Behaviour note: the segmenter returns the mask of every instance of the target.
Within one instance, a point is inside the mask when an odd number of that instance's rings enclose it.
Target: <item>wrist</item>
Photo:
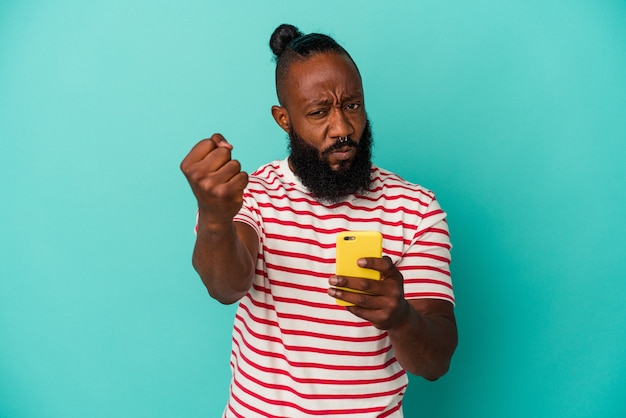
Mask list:
[[[223,235],[233,233],[235,233],[234,223],[232,219],[216,219],[212,216],[199,211],[198,214],[198,234],[207,233],[213,235]]]
[[[398,313],[395,320],[393,324],[387,331],[391,334],[401,334],[405,332],[407,328],[412,328],[414,321],[415,310],[411,306],[409,302],[405,299],[402,299],[401,303],[398,309]]]

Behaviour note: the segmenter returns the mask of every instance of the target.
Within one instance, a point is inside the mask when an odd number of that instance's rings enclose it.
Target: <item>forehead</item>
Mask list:
[[[358,96],[363,96],[363,92],[361,78],[356,67],[350,58],[344,54],[334,53],[320,53],[303,60],[293,62],[288,71],[285,84],[285,90],[288,102],[296,105],[300,103],[319,100],[339,99]]]

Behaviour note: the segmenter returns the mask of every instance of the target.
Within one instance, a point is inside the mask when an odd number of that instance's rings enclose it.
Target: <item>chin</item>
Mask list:
[[[349,171],[352,165],[352,161],[351,160],[349,161],[342,161],[331,168],[336,172],[344,172]]]
[[[354,159],[354,157],[351,158],[346,160],[334,160],[332,161],[327,158],[325,160],[326,164],[328,164],[328,165],[332,171],[337,172],[344,172],[349,170],[352,166]]]

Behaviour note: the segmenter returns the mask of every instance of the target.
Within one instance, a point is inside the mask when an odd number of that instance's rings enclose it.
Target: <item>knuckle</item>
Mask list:
[[[206,183],[209,182],[210,184],[210,178],[206,178],[208,177],[202,172],[198,170],[195,170],[188,173],[188,177],[191,182],[200,185],[204,188],[206,187]]]
[[[345,277],[343,276],[338,276],[338,275],[336,276],[337,280],[335,284],[338,286],[346,287],[347,281]]]
[[[227,164],[235,171],[240,172],[241,170],[241,165],[239,161],[237,160],[233,160],[231,159]]]
[[[228,162],[233,161],[229,158],[231,158],[231,152],[229,149],[222,147],[218,147],[211,151],[211,155],[215,157],[215,158],[219,158],[220,160]]]
[[[227,198],[230,194],[230,190],[223,184],[218,184],[220,185],[215,185],[212,189],[215,196],[220,199],[223,199]]]
[[[361,280],[360,287],[361,290],[367,291],[371,289],[373,285],[373,281],[372,280],[364,279],[366,280]]]
[[[356,305],[352,306],[351,305],[348,309],[351,313],[359,317],[362,317],[363,315],[363,311]]]
[[[243,197],[241,191],[236,189],[225,183],[216,185],[213,189],[213,193],[215,197],[221,200],[230,201],[237,203],[243,201]]]
[[[388,256],[384,256],[383,259],[384,266],[386,270],[392,270],[394,267],[394,265],[390,257]]]
[[[246,184],[248,183],[249,177],[247,173],[245,172],[240,172],[239,175],[241,179],[241,181],[245,183]]]

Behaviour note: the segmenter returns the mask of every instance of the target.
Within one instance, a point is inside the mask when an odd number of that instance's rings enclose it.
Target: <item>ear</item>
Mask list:
[[[278,125],[288,134],[290,130],[290,125],[288,112],[284,107],[276,106],[272,106],[272,115]]]

